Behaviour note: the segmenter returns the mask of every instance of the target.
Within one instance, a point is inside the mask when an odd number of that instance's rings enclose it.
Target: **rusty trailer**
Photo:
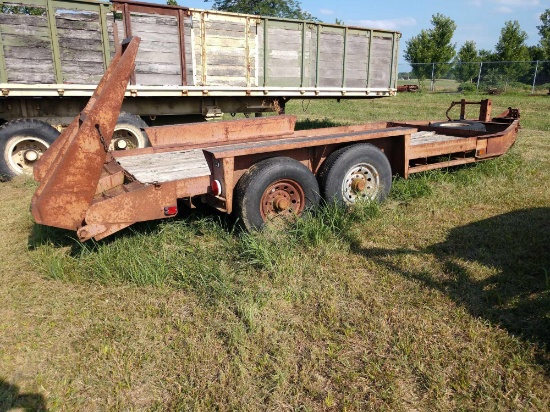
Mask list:
[[[101,239],[137,222],[174,217],[178,212],[178,200],[190,204],[197,198],[223,212],[236,214],[247,229],[259,228],[273,216],[300,215],[306,208],[317,206],[322,198],[349,205],[361,199],[383,200],[389,192],[393,175],[407,177],[412,173],[476,162],[503,155],[515,141],[519,126],[519,111],[511,108],[498,116],[491,118],[491,101],[474,102],[481,107],[479,117],[474,121],[465,119],[465,108],[473,102],[460,101],[461,120],[437,122],[380,122],[351,126],[295,131],[296,117],[287,115],[214,122],[152,127],[145,129],[152,147],[114,152],[110,150],[113,133],[128,81],[132,73],[140,39],[135,37],[124,42],[86,107],[40,159],[34,170],[34,177],[40,184],[32,200],[32,213],[37,223],[77,231],[80,240]]]

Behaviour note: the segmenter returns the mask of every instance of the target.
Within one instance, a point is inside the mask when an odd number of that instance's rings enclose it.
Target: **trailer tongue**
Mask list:
[[[189,200],[197,196],[220,211],[228,213],[235,212],[248,229],[258,228],[273,216],[300,215],[305,208],[316,206],[322,197],[345,204],[353,203],[363,198],[381,200],[388,194],[393,173],[405,177],[411,173],[479,161],[503,155],[515,141],[519,126],[519,111],[511,108],[499,116],[491,118],[491,101],[480,101],[480,115],[476,121],[418,122],[383,122],[294,132],[295,116],[284,116],[146,128],[152,147],[112,153],[109,149],[128,81],[132,73],[140,39],[134,36],[123,43],[86,107],[40,159],[34,170],[35,179],[41,183],[33,197],[31,211],[37,223],[77,231],[80,240],[101,239],[137,222],[172,217],[178,213],[178,199]],[[461,119],[465,119],[465,107],[472,102],[461,101]]]

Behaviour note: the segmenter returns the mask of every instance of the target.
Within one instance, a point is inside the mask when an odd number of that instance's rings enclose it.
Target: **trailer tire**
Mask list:
[[[250,231],[262,228],[267,221],[274,217],[281,217],[300,216],[306,209],[318,206],[320,199],[320,192],[316,178],[308,168],[296,160],[285,157],[275,157],[258,162],[248,169],[239,180],[235,189],[235,213],[246,230]]]
[[[9,179],[15,176],[23,174],[32,175],[33,166],[46,150],[55,140],[60,135],[59,131],[47,123],[33,119],[20,119],[8,122],[0,126],[0,150],[2,153],[2,158],[0,162],[0,178],[5,179]]]
[[[473,121],[461,120],[456,120],[458,121],[436,122],[429,125],[435,127],[440,127],[456,129],[461,130],[486,131],[486,126],[482,123],[477,122]]]
[[[362,199],[367,200],[383,201],[387,196],[391,188],[392,180],[391,166],[385,154],[373,144],[361,143],[342,148],[332,153],[321,166],[318,177],[325,201],[345,205],[351,205]]]
[[[110,146],[110,150],[123,150],[137,148],[143,148],[150,145],[148,137],[146,133],[143,129],[149,126],[138,116],[130,113],[121,113],[118,118],[114,131],[112,140]]]

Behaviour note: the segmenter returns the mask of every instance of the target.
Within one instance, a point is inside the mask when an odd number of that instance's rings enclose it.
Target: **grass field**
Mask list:
[[[390,199],[381,205],[362,204],[349,211],[328,207],[285,228],[248,235],[236,229],[232,219],[202,210],[165,222],[136,225],[103,242],[82,244],[72,240],[75,234],[34,225],[28,211],[35,183],[22,178],[0,185],[0,410],[197,410],[375,410],[549,410],[550,399],[550,98],[502,94],[494,99],[495,112],[511,106],[522,109],[522,128],[518,142],[505,157],[473,166],[421,174],[406,181],[395,179]],[[421,93],[371,101],[321,101],[288,103],[287,113],[297,114],[300,128],[376,120],[441,119],[453,96]]]

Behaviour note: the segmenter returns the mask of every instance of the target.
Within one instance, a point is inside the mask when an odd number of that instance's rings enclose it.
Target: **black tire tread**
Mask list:
[[[370,152],[374,156],[378,156],[381,163],[379,172],[383,180],[387,181],[382,183],[383,189],[377,196],[377,201],[383,201],[387,196],[391,187],[391,178],[392,180],[391,166],[385,154],[377,147],[369,143],[356,143],[339,149],[330,154],[321,167],[317,175],[324,200],[331,202],[336,201],[338,204],[344,202],[333,191],[329,190],[329,184],[334,178],[334,174],[338,174],[338,171],[334,172],[335,168],[342,167],[345,165],[339,165],[340,162],[347,157],[353,156],[360,151]]]
[[[291,178],[295,180],[296,176],[291,176],[296,173],[299,179],[303,179],[305,184],[302,186],[306,196],[306,208],[318,206],[320,198],[318,185],[315,177],[308,168],[299,162],[291,158],[285,157],[275,157],[262,160],[251,166],[241,177],[237,183],[234,192],[234,205],[235,213],[240,220],[241,224],[245,229],[249,230],[260,229],[263,225],[259,209],[256,210],[255,204],[250,204],[255,196],[262,195],[265,187],[255,187],[271,174],[280,175],[275,179],[286,178]]]
[[[117,120],[117,126],[126,124],[137,128],[141,130],[141,133],[144,139],[144,147],[150,146],[149,138],[148,138],[147,134],[143,129],[148,127],[147,123],[140,117],[134,114],[125,112],[121,112]]]
[[[7,122],[0,126],[0,151],[1,155],[0,160],[0,176],[11,178],[17,175],[8,165],[6,161],[6,154],[5,152],[10,139],[20,134],[26,133],[40,138],[50,145],[52,144],[59,135],[59,131],[49,124],[40,120],[34,119],[18,119]]]

